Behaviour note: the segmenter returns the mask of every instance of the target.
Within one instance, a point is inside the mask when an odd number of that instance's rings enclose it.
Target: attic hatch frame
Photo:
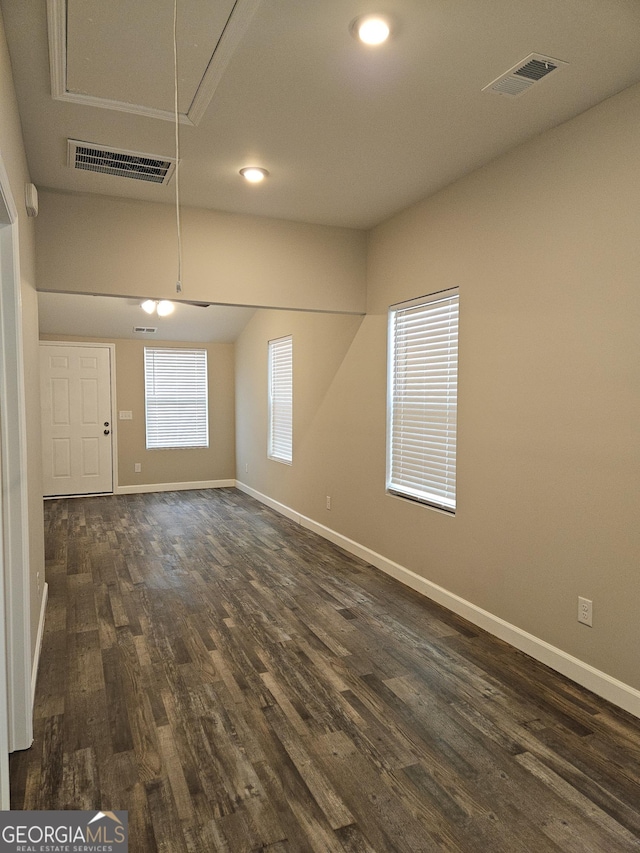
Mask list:
[[[93,95],[69,91],[67,83],[67,0],[47,0],[47,23],[50,65],[51,94],[53,99],[134,114],[167,121],[175,122],[174,110],[164,110],[143,105],[108,99]],[[237,48],[262,0],[236,0],[219,40],[210,59],[187,111],[179,116],[180,123],[196,126],[200,123],[213,97],[228,64]]]

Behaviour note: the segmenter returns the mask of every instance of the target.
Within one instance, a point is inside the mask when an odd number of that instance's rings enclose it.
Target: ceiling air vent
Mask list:
[[[486,86],[482,90],[512,97],[517,97],[527,91],[535,84],[568,63],[538,54],[531,54],[504,74]]]
[[[133,326],[133,333],[145,333],[150,334],[157,333],[159,327],[157,327]]]
[[[175,160],[170,158],[159,158],[152,155],[122,150],[69,139],[68,144],[68,163],[72,168],[160,184],[167,184],[172,176],[175,166]]]

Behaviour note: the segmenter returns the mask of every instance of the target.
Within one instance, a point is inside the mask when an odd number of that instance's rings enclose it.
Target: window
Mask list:
[[[205,447],[209,446],[208,427],[207,350],[172,348],[144,348],[146,428],[146,449]]]
[[[269,341],[268,345],[269,385],[269,414],[268,457],[278,461],[292,463],[292,394],[293,390],[292,349],[292,336]]]
[[[454,513],[456,506],[456,425],[457,389],[458,311],[459,295],[457,288],[391,307],[389,315],[388,429],[387,434],[387,491]]]

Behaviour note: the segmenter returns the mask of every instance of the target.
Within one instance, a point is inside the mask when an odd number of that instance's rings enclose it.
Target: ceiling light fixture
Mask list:
[[[239,172],[249,183],[261,183],[269,174],[266,169],[259,167],[243,167]]]
[[[174,311],[175,305],[170,301],[166,300],[162,300],[158,302],[157,309],[157,314],[162,317],[170,315]]]
[[[153,300],[149,299],[142,302],[140,307],[147,313],[150,314],[157,312],[158,316],[164,317],[169,315],[174,312],[175,306],[171,301],[165,300]]]
[[[379,15],[364,15],[353,20],[349,28],[352,35],[357,38],[365,44],[372,46],[377,46],[383,44],[389,37],[391,30],[390,22],[386,17]]]

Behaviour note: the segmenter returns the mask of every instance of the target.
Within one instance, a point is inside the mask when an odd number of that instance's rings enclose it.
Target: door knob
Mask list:
[[[109,426],[109,422],[104,422],[104,427],[108,427]]]
[[[111,432],[107,429],[104,430],[104,435],[109,435],[110,433]]]

